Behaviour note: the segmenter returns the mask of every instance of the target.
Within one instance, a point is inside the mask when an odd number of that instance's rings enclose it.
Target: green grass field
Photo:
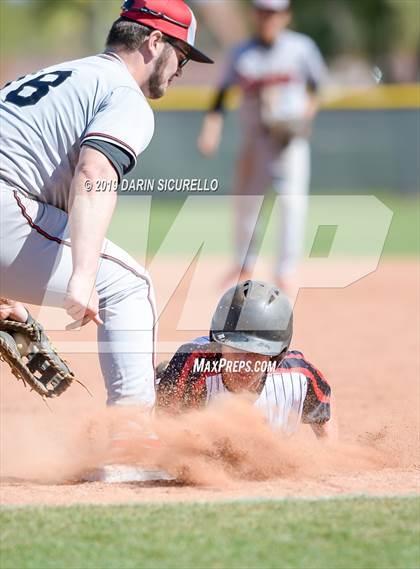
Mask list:
[[[231,254],[232,248],[232,228],[233,214],[229,198],[216,199],[212,196],[206,198],[194,196],[187,210],[183,212],[183,202],[176,199],[153,199],[149,224],[148,213],[149,202],[144,197],[123,195],[119,200],[119,204],[110,229],[110,238],[132,254],[141,256],[146,249],[149,255],[154,255],[164,241],[163,250],[166,254],[187,254],[197,250],[203,239],[206,243],[205,252],[210,255]],[[420,201],[413,197],[401,197],[395,194],[385,193],[377,195],[378,199],[393,212],[391,226],[384,245],[383,256],[409,256],[418,255],[420,250],[419,235]],[[348,233],[348,238],[341,245],[341,252],[345,255],[370,254],[369,237],[359,232],[357,225],[359,208],[354,211],[340,212],[341,220],[348,222],[351,229],[354,220],[355,230]],[[320,231],[315,242],[307,244],[308,250],[319,255],[328,254],[334,233],[329,232],[327,223],[327,231]],[[276,241],[277,223],[268,224],[267,237],[262,247],[262,253],[268,255],[274,253]],[[262,226],[266,228],[273,203],[272,196],[266,200],[262,217]],[[309,221],[315,223],[319,216],[323,214],[324,207],[322,203],[310,208]],[[197,234],[200,238],[198,245],[194,240]],[[164,242],[171,228],[172,232],[169,238]]]
[[[1,569],[19,568],[23,569],[106,568],[124,569],[133,568],[209,568],[226,569],[230,568],[371,569],[417,569],[420,565],[420,543],[419,539],[420,501],[414,498],[368,498],[240,502],[206,504],[138,505],[134,506],[49,508],[9,508],[0,510],[1,528]]]

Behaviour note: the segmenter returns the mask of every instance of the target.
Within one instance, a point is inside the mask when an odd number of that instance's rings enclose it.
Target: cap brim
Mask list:
[[[203,53],[194,47],[189,44],[185,44],[188,46],[189,54],[191,60],[196,62],[210,64],[214,64],[214,61]]]

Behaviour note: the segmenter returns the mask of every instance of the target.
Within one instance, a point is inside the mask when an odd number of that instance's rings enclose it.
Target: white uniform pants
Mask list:
[[[310,152],[309,141],[305,138],[294,138],[283,150],[278,146],[265,133],[256,132],[254,137],[248,137],[240,153],[235,184],[236,242],[236,263],[248,270],[252,269],[256,260],[255,245],[258,235],[258,200],[242,200],[242,196],[261,196],[272,184],[280,198],[281,212],[279,224],[276,261],[274,273],[276,277],[289,277],[295,270],[303,251],[308,196],[310,180]]]
[[[100,315],[105,324],[98,327],[98,340],[99,356],[108,396],[108,404],[137,404],[152,407],[155,399],[154,378],[154,342],[155,308],[154,294],[150,278],[144,268],[116,245],[106,240],[101,256],[96,285],[100,301]],[[67,226],[68,217],[65,212],[50,205],[29,199],[5,185],[0,185],[0,296],[30,304],[62,307],[67,287],[72,271],[72,258]]]

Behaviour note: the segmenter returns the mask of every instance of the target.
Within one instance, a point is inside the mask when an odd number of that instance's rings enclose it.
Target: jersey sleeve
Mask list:
[[[305,46],[304,65],[305,72],[307,83],[311,91],[316,92],[320,90],[327,81],[328,77],[328,71],[325,62],[319,49],[315,43],[311,38],[308,38]]]
[[[307,380],[307,391],[303,406],[302,419],[302,423],[313,424],[320,424],[328,422],[331,416],[331,388],[325,378],[319,370],[309,362],[305,360],[305,364]]]
[[[227,58],[219,84],[219,89],[228,89],[238,83],[239,79],[237,68],[238,62],[239,57],[243,50],[243,45],[236,45],[230,52]]]
[[[118,87],[111,92],[89,124],[81,141],[82,145],[90,141],[110,143],[126,153],[130,158],[130,166],[125,169],[125,174],[136,165],[137,156],[145,150],[151,141],[154,130],[154,116],[151,108],[142,93],[130,87]]]
[[[109,161],[113,166],[118,176],[119,184],[121,181],[123,176],[129,172],[132,168],[132,160],[129,153],[118,146],[111,143],[93,139],[84,140],[83,146],[88,146],[100,152],[107,157]]]
[[[231,50],[224,68],[210,111],[213,112],[220,112],[224,111],[226,99],[229,89],[239,83],[239,77],[237,71],[237,62],[240,48],[238,46]]]
[[[201,373],[196,373],[194,369],[194,362],[201,354],[197,352],[197,346],[194,344],[185,344],[179,348],[172,358],[167,366],[158,379],[157,390],[157,409],[173,412],[178,412],[200,407],[204,404],[206,397],[206,383],[200,378]]]
[[[281,365],[287,367],[291,371],[295,371],[304,374],[307,379],[307,391],[303,405],[302,416],[302,422],[309,424],[319,424],[326,423],[331,418],[331,387],[319,369],[318,369],[306,359],[302,353],[296,350],[293,350],[288,352]]]

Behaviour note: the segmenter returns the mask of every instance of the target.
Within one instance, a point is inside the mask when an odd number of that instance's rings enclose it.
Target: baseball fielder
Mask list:
[[[154,293],[149,275],[135,260],[105,237],[117,200],[116,190],[123,176],[135,166],[137,158],[149,145],[154,131],[154,116],[146,98],[161,98],[189,60],[212,64],[210,59],[195,48],[196,19],[184,0],[126,0],[120,18],[112,25],[104,53],[56,65],[11,82],[1,90],[0,208],[1,212],[0,237],[0,296],[15,300],[2,300],[0,311],[2,355],[15,371],[14,361],[21,365],[14,333],[26,333],[31,343],[25,373],[41,374],[40,381],[47,385],[53,376],[55,381],[68,371],[54,363],[55,354],[39,324],[34,322],[20,302],[63,307],[80,326],[92,320],[98,325],[100,363],[108,394],[108,404],[139,404],[151,407],[155,401],[153,356],[155,315]]]
[[[292,308],[286,296],[276,286],[256,281],[245,281],[227,291],[220,300],[213,317],[209,336],[199,338],[181,347],[169,363],[158,366],[157,381],[157,407],[163,410],[174,412],[206,406],[225,393],[250,392],[253,396],[254,404],[273,427],[287,435],[294,433],[301,422],[309,424],[318,438],[329,439],[334,438],[335,434],[331,418],[331,388],[321,372],[307,360],[301,352],[289,349],[292,336]]]
[[[234,187],[236,219],[236,255],[235,266],[227,281],[236,279],[241,272],[244,279],[251,275],[256,258],[252,239],[258,217],[258,200],[243,200],[242,196],[260,195],[272,184],[280,197],[282,215],[278,240],[278,254],[274,272],[275,282],[285,289],[294,272],[302,251],[310,174],[310,151],[308,139],[311,123],[317,111],[317,93],[326,77],[326,69],[321,55],[316,45],[309,37],[287,29],[291,16],[288,0],[254,0],[255,37],[233,49],[212,110],[206,116],[198,143],[200,151],[207,156],[212,155],[218,147],[222,133],[225,96],[231,86],[239,85],[244,97],[240,112],[241,142]]]

